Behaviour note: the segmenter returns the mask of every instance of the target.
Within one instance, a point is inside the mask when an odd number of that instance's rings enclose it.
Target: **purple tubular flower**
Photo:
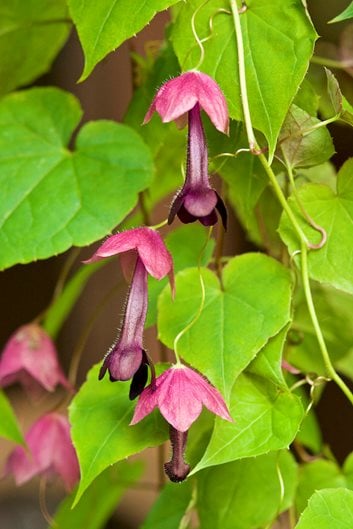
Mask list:
[[[174,290],[173,261],[159,233],[149,228],[143,227],[126,231],[109,237],[97,250],[91,259],[85,262],[93,262],[117,254],[133,251],[137,254],[136,262],[132,279],[120,334],[118,338],[106,355],[99,375],[99,379],[103,378],[108,369],[111,381],[124,381],[132,379],[130,390],[130,398],[133,399],[141,393],[147,381],[149,360],[143,348],[143,333],[147,310],[148,299],[147,280],[147,273],[160,280],[168,274],[172,290]],[[131,254],[127,262],[131,263]]]
[[[18,485],[25,483],[37,474],[58,474],[64,482],[66,490],[71,491],[79,479],[80,472],[77,457],[70,436],[70,427],[67,418],[57,413],[51,413],[42,417],[34,423],[26,435],[25,439],[30,453],[22,447],[16,447],[9,457],[6,464],[5,471],[6,474],[12,473]]]
[[[201,119],[199,103],[197,103],[188,113],[189,128],[188,129],[188,143],[186,176],[184,185],[173,200],[168,219],[168,223],[172,224],[176,214],[183,223],[189,223],[199,220],[203,225],[208,226],[214,225],[217,221],[216,209],[221,217],[224,228],[227,229],[227,212],[223,201],[216,191],[210,185],[208,175],[208,155],[205,137]]]
[[[188,115],[188,143],[186,177],[183,188],[177,194],[172,204],[168,220],[169,225],[177,215],[183,223],[189,223],[198,220],[206,226],[214,225],[217,221],[216,209],[219,213],[225,230],[227,226],[227,212],[223,201],[216,191],[210,186],[208,175],[208,159],[206,142],[202,124],[200,112],[201,108],[207,113],[215,127],[223,133],[228,133],[229,123],[227,105],[223,94],[216,82],[209,76],[197,71],[189,71],[165,83],[157,93],[144,119],[144,124],[150,120],[154,111],[159,113],[164,123],[175,120],[184,126],[186,114]]]
[[[131,379],[140,368],[144,371],[144,367],[147,362],[147,357],[142,346],[144,325],[147,311],[148,296],[147,287],[147,270],[138,256],[136,263],[125,312],[120,335],[118,340],[107,353],[100,371],[99,379],[102,379],[107,369],[109,370],[110,378],[113,382],[118,380],[125,381]]]

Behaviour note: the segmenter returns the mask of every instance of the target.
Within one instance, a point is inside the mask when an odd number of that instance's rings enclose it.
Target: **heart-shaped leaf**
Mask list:
[[[178,344],[179,354],[190,364],[208,377],[213,384],[228,398],[235,380],[270,338],[279,332],[290,319],[291,281],[289,271],[276,261],[264,255],[248,253],[230,260],[223,272],[222,286],[214,273],[207,269],[200,269],[205,285],[205,302],[200,316],[191,328],[183,335]],[[176,275],[176,298],[172,301],[170,292],[166,288],[160,296],[158,310],[158,327],[160,339],[168,346],[172,348],[175,337],[193,320],[199,309],[201,301],[201,291],[199,269],[187,269]]]
[[[150,152],[137,133],[128,126],[107,121],[89,122],[79,131],[74,152],[68,149],[69,140],[81,117],[81,111],[77,99],[56,88],[39,88],[13,94],[6,97],[0,102],[0,185],[2,192],[0,207],[0,269],[19,263],[24,263],[58,254],[73,245],[86,245],[104,236],[126,216],[136,203],[138,192],[144,189],[152,180],[153,170]],[[16,178],[16,186],[12,184]]]
[[[65,0],[27,0],[23,2],[18,2],[11,0],[2,0],[0,7],[0,96],[20,86],[26,85],[48,70],[53,60],[67,39],[70,29],[70,21],[68,17],[67,8]]]
[[[221,464],[248,457],[261,455],[273,450],[277,450],[288,447],[294,438],[303,419],[304,411],[300,399],[289,391],[284,382],[279,370],[285,336],[283,331],[271,339],[246,370],[237,379],[232,390],[230,401],[230,413],[235,422],[232,423],[216,418],[213,432],[206,450],[202,458],[194,468],[192,474],[204,468]],[[272,372],[271,378],[268,377],[270,367]]]

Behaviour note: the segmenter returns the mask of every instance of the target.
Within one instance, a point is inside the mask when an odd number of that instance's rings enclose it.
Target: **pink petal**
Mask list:
[[[148,273],[157,279],[161,279],[173,271],[173,263],[172,258],[165,246],[160,234],[154,230],[146,227],[142,227],[125,231],[109,237],[97,250],[90,260],[85,261],[85,263],[94,262],[107,257],[136,249]]]
[[[150,384],[148,387],[146,387],[140,395],[134,413],[132,420],[131,419],[130,425],[134,425],[141,421],[145,417],[149,414],[155,409],[157,405],[156,390],[152,389]]]
[[[207,113],[215,127],[221,132],[228,133],[229,123],[227,104],[223,94],[217,83],[210,77],[202,72],[194,71],[190,71],[166,82],[158,91],[144,119],[144,123],[147,123],[151,118],[154,111],[159,113],[163,122],[169,122],[177,119],[180,124],[180,119],[184,114],[192,109],[195,105],[198,102],[205,112]]]
[[[166,420],[170,424],[177,430],[181,432],[187,431],[195,420],[198,418],[202,410],[202,402],[189,380],[184,371],[186,368],[177,366],[171,368],[164,373],[165,377],[164,381],[160,386],[160,390],[157,397],[159,409]]]
[[[78,481],[80,476],[79,466],[75,450],[72,444],[70,432],[70,426],[66,417],[58,414],[51,414],[55,416],[57,422],[58,438],[56,441],[56,448],[53,455],[53,466],[57,474],[61,476],[67,490],[72,490]]]
[[[192,369],[185,367],[185,375],[188,379],[195,392],[199,397],[204,405],[213,413],[233,423],[233,420],[230,415],[226,404],[220,392],[201,375]]]
[[[77,482],[79,478],[79,468],[76,454],[71,441],[69,424],[66,418],[56,413],[52,413],[42,417],[32,425],[25,438],[29,451],[28,453],[23,447],[17,447],[10,455],[6,465],[6,473],[13,473],[17,484],[19,485],[26,482],[36,475],[49,472],[50,473],[54,472],[60,475],[63,480],[67,490],[71,490]]]
[[[31,378],[48,391],[53,391],[58,383],[70,389],[70,386],[59,364],[54,343],[42,328],[36,324],[29,324],[21,327],[11,336],[4,348],[0,362],[0,386],[6,386],[14,382],[20,382],[31,392]]]

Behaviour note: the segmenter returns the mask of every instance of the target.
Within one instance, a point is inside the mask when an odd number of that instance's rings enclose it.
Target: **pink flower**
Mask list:
[[[108,237],[89,260],[83,262],[90,263],[115,255],[134,250],[136,251],[148,273],[159,280],[168,275],[169,275],[172,282],[173,274],[173,263],[172,258],[158,232],[148,227],[138,227],[140,228],[131,229]]]
[[[14,475],[17,485],[21,485],[29,480],[37,474],[58,474],[64,482],[65,488],[69,491],[73,488],[79,479],[80,472],[77,457],[70,436],[70,427],[67,418],[57,413],[51,413],[42,417],[34,423],[28,432],[25,437],[29,452],[22,447],[17,447],[10,455],[6,464],[5,473]]]
[[[203,405],[213,413],[228,421],[232,421],[223,398],[217,389],[212,386],[206,379],[194,370],[184,365],[178,364],[168,369],[161,375],[155,379],[155,382],[146,387],[139,398],[131,424],[136,424],[153,411],[157,406],[164,417],[176,430],[184,432],[188,430],[192,424],[199,416],[202,410]]]
[[[166,248],[160,234],[151,228],[143,227],[123,232],[110,237],[100,246],[91,259],[85,262],[91,262],[117,254],[134,250],[137,255],[133,276],[124,315],[120,334],[117,340],[112,346],[106,355],[99,376],[101,380],[108,369],[111,381],[125,381],[131,379],[130,398],[135,398],[143,389],[147,381],[149,361],[143,347],[143,333],[147,310],[148,299],[147,280],[147,273],[158,279],[164,278],[168,273],[173,290],[174,285],[172,257]]]
[[[54,343],[44,330],[37,324],[32,323],[20,327],[10,338],[4,348],[0,361],[0,386],[4,387],[16,382],[20,382],[29,393],[37,391],[39,385],[48,391],[54,391],[57,384],[61,384],[70,390],[70,386],[59,364]]]
[[[162,415],[170,425],[170,435],[173,451],[172,460],[165,464],[166,473],[172,481],[183,481],[191,468],[183,460],[188,431],[193,422],[199,417],[203,405],[212,412],[226,420],[233,421],[221,394],[201,375],[189,367],[179,364],[171,367],[153,381],[140,395],[131,424],[136,424],[158,407]]]
[[[172,223],[176,214],[183,223],[190,223],[198,220],[205,226],[214,225],[217,221],[216,209],[221,217],[225,230],[227,226],[227,212],[223,201],[216,191],[210,184],[208,174],[208,156],[205,136],[202,124],[200,112],[201,108],[206,112],[217,129],[224,133],[228,133],[229,122],[227,105],[223,94],[216,82],[209,76],[197,71],[189,71],[165,83],[157,93],[146,115],[144,123],[149,121],[154,111],[159,113],[164,123],[174,120],[185,125],[187,113],[188,121],[188,144],[185,182],[183,187],[177,194],[171,206],[168,223]]]
[[[195,70],[186,72],[164,83],[157,93],[144,119],[144,124],[149,122],[155,110],[161,117],[163,122],[177,121],[181,124],[186,124],[186,114],[195,107],[197,103],[208,115],[213,124],[219,131],[227,134],[229,126],[229,118],[227,104],[224,96],[219,86],[211,77],[201,72]]]

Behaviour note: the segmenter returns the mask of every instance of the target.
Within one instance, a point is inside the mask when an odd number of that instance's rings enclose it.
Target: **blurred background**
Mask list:
[[[164,29],[169,19],[166,12],[156,16],[152,23],[135,38],[127,42],[101,62],[85,82],[77,84],[83,65],[83,57],[76,33],[73,29],[69,40],[54,63],[51,71],[35,83],[39,85],[56,85],[75,94],[80,99],[84,112],[84,121],[106,119],[121,121],[128,107],[133,89],[133,63],[131,59],[131,51],[144,55],[149,44],[163,39]],[[106,294],[108,285],[116,284],[120,285],[113,297],[107,302],[96,320],[86,345],[80,366],[79,382],[83,382],[87,371],[93,364],[100,361],[115,337],[126,293],[126,284],[122,279],[116,262],[112,262],[93,276],[60,333],[58,347],[63,367],[67,369],[72,352],[96,305]],[[65,254],[55,258],[23,266],[16,266],[0,274],[0,289],[2,302],[0,306],[0,348],[2,348],[10,334],[21,325],[31,321],[48,305],[60,271],[67,258]],[[118,528],[131,529],[139,526],[150,508],[164,479],[161,470],[161,461],[166,461],[170,450],[168,446],[159,449],[149,450],[141,456],[147,466],[141,482],[126,494],[107,528]],[[0,529],[40,529],[48,526],[40,511],[38,497],[38,481],[34,480],[21,488],[15,488],[12,478],[8,477],[0,481]],[[353,438],[353,426],[348,402],[334,384],[329,384],[318,407],[318,414],[325,440],[331,447],[338,460],[342,461],[351,449]],[[328,25],[327,21],[345,8],[350,2],[346,0],[333,0],[326,2],[318,0],[308,0],[308,8],[321,41],[326,41],[337,45],[345,23]],[[44,400],[34,407],[23,396],[22,392],[13,386],[8,393],[15,406],[17,415],[24,429],[47,408],[50,401]],[[337,167],[352,153],[353,139],[353,128],[332,125],[330,129],[337,152],[333,161]],[[251,248],[242,231],[237,219],[233,216],[225,241],[227,254],[240,253]],[[154,328],[146,331],[146,346],[155,360],[165,353],[157,343]],[[56,502],[63,496],[60,487],[55,484],[49,486],[47,493],[48,510],[54,513]],[[335,72],[346,89],[346,95],[353,104],[353,78],[345,72]],[[0,469],[2,469],[7,455],[13,447],[10,443],[0,440]],[[82,250],[77,260],[76,268],[93,250]],[[156,221],[166,217],[164,203],[156,213]],[[58,395],[53,395],[53,403],[58,399]]]

